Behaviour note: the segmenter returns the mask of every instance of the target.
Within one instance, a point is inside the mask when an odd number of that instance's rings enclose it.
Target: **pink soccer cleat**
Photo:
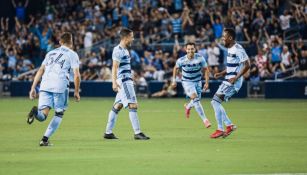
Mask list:
[[[189,119],[190,115],[191,108],[187,108],[187,104],[184,104],[185,114],[187,119]]]
[[[224,138],[228,136],[234,131],[237,129],[237,126],[232,124],[232,125],[226,127],[226,130],[223,136]]]
[[[216,130],[213,134],[212,133],[210,137],[213,138],[218,138],[223,136],[224,135],[224,131],[218,130]]]

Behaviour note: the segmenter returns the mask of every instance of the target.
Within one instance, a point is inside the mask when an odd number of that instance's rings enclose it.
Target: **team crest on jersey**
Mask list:
[[[236,58],[236,54],[234,54],[228,53],[227,56],[230,57]]]

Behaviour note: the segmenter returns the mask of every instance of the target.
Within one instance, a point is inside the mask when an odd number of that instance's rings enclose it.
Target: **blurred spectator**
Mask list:
[[[271,72],[276,72],[274,71],[278,68],[280,68],[281,59],[282,45],[281,47],[282,42],[280,38],[279,37],[275,37],[271,43],[271,54],[270,58],[271,56],[270,66]]]
[[[99,78],[96,80],[106,81],[110,81],[112,80],[112,76],[111,69],[104,63],[103,62],[102,67],[100,70]]]
[[[176,96],[177,92],[176,93],[176,89],[174,89],[171,85],[171,81],[169,80],[167,80],[163,86],[161,91],[156,92],[151,95],[151,97],[172,97]]]
[[[293,43],[292,45],[294,53],[295,56],[297,57],[299,66],[299,71],[297,72],[297,76],[302,78],[303,77],[307,78],[307,46],[305,45],[304,44],[302,40],[299,40],[297,44],[296,45],[295,47]],[[296,50],[295,48],[296,46]]]
[[[223,29],[223,25],[221,21],[222,21],[222,17],[220,12],[218,12],[216,13],[217,17],[216,16],[214,20],[213,13],[211,12],[209,12],[210,18],[214,33],[215,39],[221,38],[222,36]]]
[[[163,52],[161,51],[163,50],[156,50],[155,53],[154,57],[152,61],[152,65],[155,69],[155,71],[153,75],[153,77],[154,79],[159,81],[163,81],[163,77],[165,73],[164,68],[162,57]]]
[[[264,48],[265,49],[260,49],[259,48],[258,53],[255,57],[256,65],[257,65],[260,77],[263,79],[267,78],[271,76],[271,72],[270,74],[268,67],[269,67],[268,57],[267,59],[267,54],[265,54],[266,50],[268,46],[266,44]]]
[[[288,15],[288,11],[286,9],[282,15],[281,14],[279,18],[280,20],[280,25],[282,30],[285,31],[290,28],[290,20],[292,17],[289,13]]]
[[[140,79],[153,80],[153,79],[162,81],[168,78],[175,61],[186,54],[183,46],[185,42],[196,42],[198,46],[198,52],[208,60],[208,65],[213,67],[213,73],[225,65],[227,49],[219,45],[212,50],[211,42],[222,36],[223,28],[228,27],[234,28],[236,33],[236,40],[244,46],[250,58],[255,57],[255,64],[258,69],[261,79],[271,78],[278,71],[284,71],[290,68],[297,69],[297,63],[301,73],[305,71],[305,51],[307,35],[306,29],[307,19],[306,2],[301,0],[291,1],[235,1],[219,0],[201,1],[167,0],[163,1],[153,0],[149,1],[117,0],[70,1],[66,0],[46,0],[45,8],[39,13],[27,14],[26,9],[34,1],[22,0],[11,0],[16,12],[15,17],[0,17],[0,47],[1,69],[0,73],[2,78],[27,80],[32,78],[32,70],[39,67],[44,58],[45,53],[59,46],[58,42],[60,34],[65,31],[73,32],[75,50],[79,52],[81,63],[81,72],[83,80],[108,80],[112,62],[111,54],[113,46],[119,39],[118,32],[122,26],[134,29],[135,41],[131,49],[131,61],[133,70]],[[287,49],[282,49],[292,41],[299,41]],[[29,70],[29,74],[25,75],[22,73]],[[216,55],[211,54],[220,52]]]
[[[93,35],[91,31],[87,31],[85,34],[84,39],[84,47],[86,50],[85,54],[86,53],[89,53],[91,50],[91,48],[93,44]]]
[[[24,4],[19,0],[19,3],[18,1],[17,6],[15,0],[12,0],[12,4],[15,9],[16,17],[19,19],[17,20],[24,21],[26,17],[26,9],[28,5],[29,1],[30,0],[26,0]]]
[[[251,89],[252,93],[256,94],[259,93],[260,89],[259,84],[260,81],[259,70],[257,66],[256,60],[255,59],[251,59],[251,64],[249,76],[250,77]]]
[[[220,50],[217,46],[215,42],[212,42],[211,45],[209,45],[207,50],[208,54],[208,65],[210,66],[211,70],[211,74],[213,75],[218,72],[220,71],[218,70],[219,62]]]
[[[291,53],[289,51],[288,46],[284,45],[283,48],[281,55],[281,68],[284,73],[287,69],[288,69],[292,67],[293,63]]]

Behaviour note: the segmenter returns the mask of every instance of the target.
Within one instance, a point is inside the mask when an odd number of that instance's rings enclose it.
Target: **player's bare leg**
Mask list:
[[[34,122],[35,118],[39,121],[41,121],[41,122],[45,120],[46,120],[47,117],[49,113],[50,109],[51,108],[47,107],[41,110],[38,110],[37,106],[33,106],[27,117],[27,122],[28,124],[32,124]]]

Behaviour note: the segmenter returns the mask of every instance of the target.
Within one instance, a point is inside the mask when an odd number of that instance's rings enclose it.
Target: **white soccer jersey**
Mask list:
[[[67,47],[63,46],[60,47],[55,49],[47,53],[43,62],[42,65],[45,65],[45,71],[42,77],[41,85],[40,87],[40,91],[46,91],[56,93],[64,93],[67,88],[69,84],[69,80],[70,72],[74,70],[72,69],[79,68],[79,57],[77,53]]]
[[[184,56],[180,58],[176,61],[176,67],[180,68],[182,71],[182,81],[196,82],[201,81],[202,77],[202,68],[206,68],[207,66],[207,64],[204,58],[204,57],[197,53],[195,53],[194,56],[194,58],[190,60],[188,59],[187,55]]]
[[[120,63],[119,66],[117,74],[117,78],[124,79],[130,79],[132,78],[131,71],[131,67],[130,62],[131,58],[128,50],[124,48],[119,45],[115,46],[117,47],[114,47],[112,55],[112,59],[119,62]]]
[[[227,50],[227,60],[226,71],[226,75],[225,79],[228,80],[234,77],[240,72],[244,65],[242,63],[248,60],[248,56],[245,51],[243,47],[239,44],[235,43],[232,47]],[[235,84],[235,87],[237,90],[241,88],[243,80],[243,79],[242,75]]]

